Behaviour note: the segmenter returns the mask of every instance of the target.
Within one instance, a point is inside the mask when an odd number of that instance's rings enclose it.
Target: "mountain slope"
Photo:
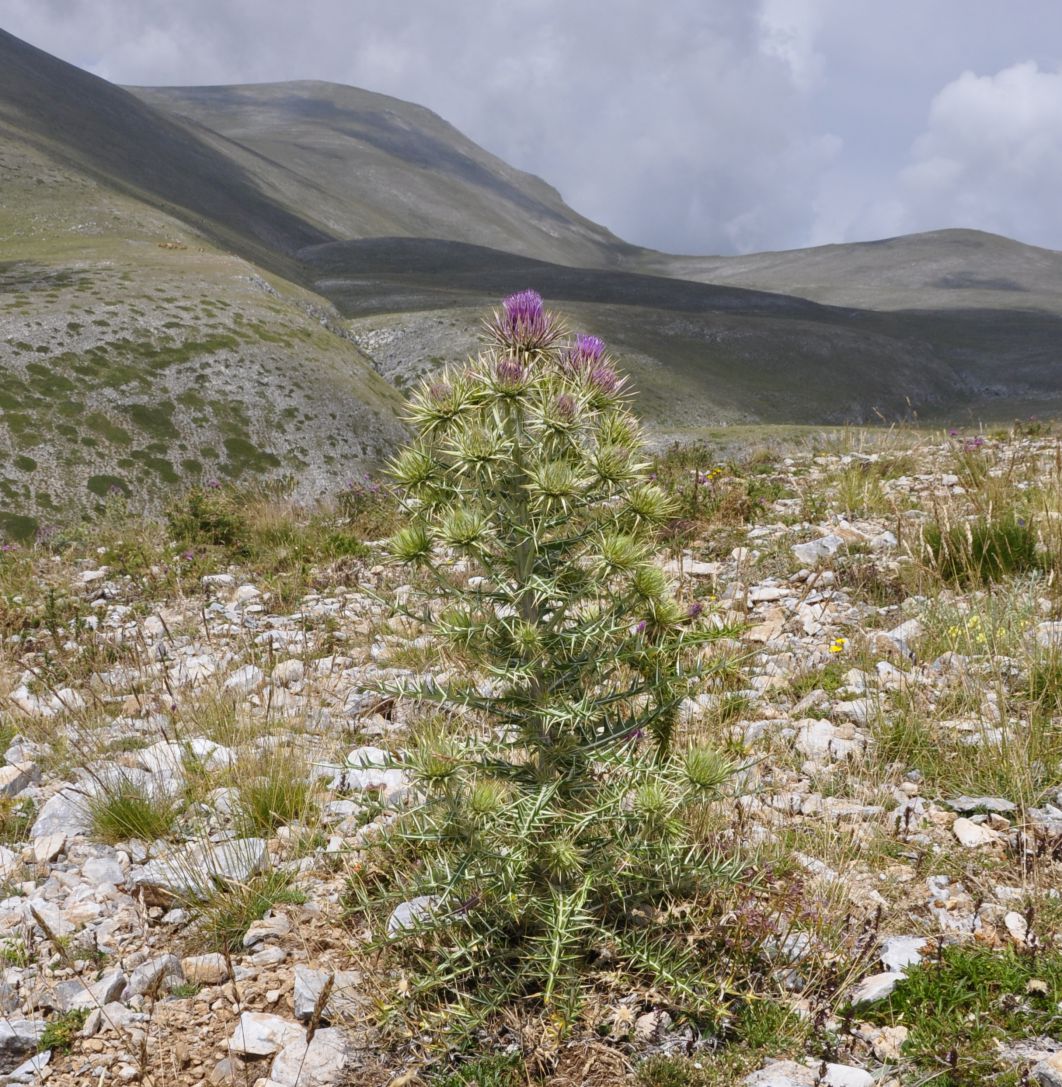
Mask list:
[[[296,210],[332,237],[345,239],[389,235],[439,238],[485,245],[560,263],[607,264],[639,251],[571,210],[554,189],[538,178],[515,169],[476,145],[451,125],[421,106],[356,88],[318,81],[223,87],[128,88],[143,102],[188,124],[200,138],[246,170],[277,203]]]
[[[0,30],[0,141],[12,145],[27,145],[119,191],[180,217],[216,241],[244,255],[274,263],[280,256],[308,244],[330,240],[331,236],[267,197],[253,178],[240,165],[203,142],[180,123],[145,104],[126,91],[47,54]]]

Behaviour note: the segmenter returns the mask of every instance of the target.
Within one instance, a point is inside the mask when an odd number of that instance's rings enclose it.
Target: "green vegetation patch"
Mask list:
[[[91,412],[83,420],[85,425],[105,439],[113,444],[125,446],[132,444],[132,437],[128,431],[101,412]]]
[[[1036,954],[1031,949],[996,951],[977,946],[946,946],[928,961],[910,971],[886,1002],[859,1011],[860,1017],[876,1024],[908,1027],[909,1034],[902,1053],[941,1087],[980,1087],[985,1083],[1014,1084],[1021,1082],[1019,1070],[999,1077],[998,1057],[1001,1045],[1018,1039],[1057,1035],[1062,1025],[1062,955],[1055,951]]]
[[[237,478],[247,471],[256,472],[281,467],[281,460],[274,454],[260,449],[247,438],[233,436],[224,439],[224,445],[229,462],[220,469],[227,475]]]
[[[0,535],[14,541],[23,542],[32,540],[38,531],[39,523],[35,517],[0,510]]]
[[[127,483],[120,477],[107,474],[98,474],[90,477],[87,483],[87,488],[92,494],[103,497],[117,490],[129,497],[130,489]]]
[[[175,406],[172,402],[163,400],[150,404],[134,404],[129,406],[128,413],[131,420],[142,430],[153,436],[170,439],[177,439],[179,432],[173,421]]]

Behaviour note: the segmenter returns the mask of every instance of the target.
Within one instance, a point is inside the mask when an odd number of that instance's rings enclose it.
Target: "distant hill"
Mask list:
[[[1035,247],[1001,236],[974,230],[950,229],[873,241],[734,257],[682,257],[646,253],[640,263],[645,270],[689,280],[727,284],[794,295],[829,304],[877,310],[934,309],[1038,310],[1062,314],[1062,252]]]
[[[213,477],[246,480],[290,474],[305,498],[329,490],[379,461],[402,435],[401,392],[416,377],[474,349],[482,309],[510,291],[535,286],[583,329],[604,335],[623,357],[640,390],[639,411],[660,434],[738,422],[844,423],[908,418],[1000,417],[1062,408],[1062,255],[975,231],[944,231],[876,242],[743,257],[676,257],[631,246],[573,211],[549,185],[500,161],[423,107],[353,88],[314,82],[207,88],[119,88],[0,32],[0,530],[99,506],[113,490],[145,506],[159,505],[173,487]]]

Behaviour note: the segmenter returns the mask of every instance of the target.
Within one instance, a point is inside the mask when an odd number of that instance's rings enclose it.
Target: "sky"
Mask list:
[[[305,79],[331,80],[397,96],[430,107],[490,151],[553,184],[576,210],[633,242],[676,253],[731,254],[871,239],[947,227],[971,227],[1062,250],[1062,0],[386,0],[0,0],[0,27],[110,81],[127,84],[217,84]]]

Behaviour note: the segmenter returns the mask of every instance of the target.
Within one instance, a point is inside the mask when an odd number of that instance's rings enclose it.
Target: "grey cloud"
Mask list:
[[[1051,0],[1032,0],[1008,12],[994,0],[892,0],[604,0],[392,0],[387,4],[355,0],[6,0],[4,28],[108,79],[124,83],[223,83],[315,78],[349,83],[420,102],[433,109],[493,152],[553,183],[573,207],[632,241],[677,252],[730,252],[781,248],[943,225],[942,217],[966,217],[960,225],[1010,230],[1026,240],[1062,245],[1062,227],[1043,190],[1058,148],[1015,173],[1013,140],[997,135],[978,148],[962,137],[962,124],[987,109],[997,120],[1016,108],[1020,96],[1001,75],[1038,60],[1034,76],[1006,77],[1051,100],[1056,58],[1040,55],[1045,43],[1062,38],[1062,8]],[[1058,119],[1046,104],[1038,128],[998,122],[1020,141],[1047,140]],[[949,173],[940,164],[946,160],[961,164]]]

